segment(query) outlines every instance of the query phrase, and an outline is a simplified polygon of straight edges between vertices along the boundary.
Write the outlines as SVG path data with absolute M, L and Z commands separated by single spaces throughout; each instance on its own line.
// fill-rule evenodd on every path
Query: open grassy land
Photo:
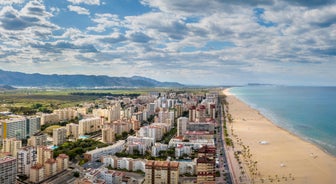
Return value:
M 93 103 L 98 102 L 103 98 L 101 97 L 112 96 L 110 97 L 117 96 L 136 96 L 144 94 L 148 94 L 148 92 L 166 92 L 171 91 L 179 93 L 185 93 L 185 92 L 197 94 L 203 94 L 209 91 L 205 88 L 177 88 L 179 89 L 171 88 L 137 88 L 115 89 L 93 89 L 89 90 L 73 89 L 38 89 L 32 88 L 30 89 L 21 89 L 6 91 L 0 91 L 0 111 L 11 111 L 18 114 L 27 114 L 25 115 L 33 114 L 36 112 L 50 112 L 55 109 L 69 107 L 78 106 L 83 103 Z
M 44 111 L 51 111 L 54 109 L 75 106 L 85 102 L 87 103 L 94 102 L 100 99 L 104 96 L 107 96 L 115 94 L 126 95 L 135 94 L 139 94 L 139 92 L 132 90 L 72 90 L 68 89 L 56 90 L 29 89 L 28 89 L 17 89 L 19 90 L 5 91 L 0 92 L 0 111 L 4 111 L 11 110 L 11 108 L 31 108 Z

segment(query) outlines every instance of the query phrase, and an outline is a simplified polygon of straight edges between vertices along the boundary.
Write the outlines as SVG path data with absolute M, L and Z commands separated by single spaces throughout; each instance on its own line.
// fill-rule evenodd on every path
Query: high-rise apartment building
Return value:
M 56 123 L 60 121 L 59 118 L 58 114 L 52 113 L 53 114 L 49 114 L 43 113 L 41 116 L 41 125 L 53 123 Z
M 181 117 L 177 119 L 177 136 L 183 136 L 186 131 L 187 131 L 187 127 L 189 119 L 185 117 Z
M 109 127 L 107 128 L 102 129 L 102 142 L 109 144 L 113 144 L 111 143 L 115 142 L 115 133 L 113 129 L 114 128 Z
M 32 136 L 28 139 L 28 145 L 31 146 L 37 147 L 38 146 L 46 146 L 47 144 L 47 135 L 42 133 L 40 134 L 36 134 Z
M 145 169 L 145 184 L 155 184 L 159 183 L 164 184 L 178 184 L 179 176 L 179 164 L 178 162 L 166 161 L 157 161 L 149 160 L 146 162 Z
M 189 109 L 189 121 L 192 122 L 196 121 L 196 106 L 191 106 Z
M 215 158 L 216 148 L 213 146 L 204 146 L 198 150 L 198 156 L 196 168 L 197 172 L 197 184 L 210 183 L 215 183 Z
M 69 166 L 69 156 L 65 154 L 61 154 L 56 158 L 57 166 L 57 172 L 60 172 L 68 168 Z
M 46 178 L 47 178 L 56 174 L 57 172 L 57 164 L 55 159 L 49 159 L 44 163 L 45 177 Z
M 120 103 L 117 103 L 115 104 L 111 107 L 110 107 L 109 111 L 110 109 L 110 113 L 108 117 L 108 121 L 111 122 L 115 121 L 120 119 L 120 115 L 121 109 Z
M 93 118 L 89 118 L 80 120 L 79 123 L 78 132 L 79 136 L 98 131 L 99 130 L 102 128 L 101 122 L 101 118 L 99 117 L 95 117 Z
M 37 163 L 43 165 L 45 162 L 46 161 L 51 158 L 53 158 L 53 150 L 48 148 L 45 146 L 38 146 L 37 149 Z
M 2 147 L 2 152 L 10 153 L 12 155 L 10 156 L 16 157 L 16 155 L 18 151 L 22 146 L 22 141 L 20 140 L 15 139 L 17 138 L 6 138 L 8 139 L 3 139 L 2 143 L 3 149 Z
M 61 128 L 53 129 L 53 144 L 59 146 L 57 145 L 62 145 L 65 141 L 66 143 L 66 135 L 67 131 L 65 127 L 59 127 Z
M 70 108 L 66 108 L 64 109 L 58 109 L 53 111 L 53 113 L 58 115 L 59 122 L 60 121 L 64 121 L 72 119 L 74 119 L 76 116 L 77 118 L 79 113 L 74 109 Z
M 15 184 L 16 182 L 17 169 L 16 166 L 16 158 L 12 157 L 4 157 L 0 158 L 0 183 L 7 184 Z
M 24 147 L 18 150 L 17 155 L 17 173 L 21 175 L 25 175 L 29 176 L 30 174 L 30 168 L 34 165 L 35 165 L 37 160 L 37 156 L 36 149 L 32 146 L 26 146 L 28 147 Z
M 44 171 L 45 173 L 44 166 L 41 164 L 38 163 L 34 165 L 30 168 L 30 176 L 29 181 L 33 183 L 38 183 L 44 180 L 45 179 L 45 175 Z
M 3 122 L 2 123 L 2 137 L 3 139 L 10 138 L 25 139 L 29 136 L 31 136 L 40 131 L 40 117 L 22 117 L 20 118 L 15 118 L 7 119 Z
M 78 124 L 70 123 L 71 124 L 67 124 L 66 127 L 66 136 L 72 137 L 76 139 L 78 138 L 79 125 Z

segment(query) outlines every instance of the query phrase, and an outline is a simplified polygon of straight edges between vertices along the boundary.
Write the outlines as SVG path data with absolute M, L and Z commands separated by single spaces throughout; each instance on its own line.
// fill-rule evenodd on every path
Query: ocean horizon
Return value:
M 336 87 L 309 87 L 287 86 L 261 85 L 253 86 L 236 87 L 230 88 L 230 92 L 249 106 L 257 110 L 276 125 L 303 139 L 316 145 L 333 156 L 336 156 Z

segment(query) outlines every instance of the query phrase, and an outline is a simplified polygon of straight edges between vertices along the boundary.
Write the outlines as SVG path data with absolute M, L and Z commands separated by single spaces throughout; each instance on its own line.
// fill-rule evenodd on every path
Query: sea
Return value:
M 311 142 L 330 154 L 336 156 L 336 87 L 310 87 L 263 85 L 249 85 L 251 86 L 237 87 L 230 88 L 230 92 L 247 104 L 258 111 L 278 126 L 296 135 L 307 141 Z

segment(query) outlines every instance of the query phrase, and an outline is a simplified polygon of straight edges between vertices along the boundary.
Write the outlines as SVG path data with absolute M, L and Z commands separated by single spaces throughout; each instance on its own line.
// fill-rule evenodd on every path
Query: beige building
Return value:
M 76 117 L 78 117 L 78 112 L 75 110 L 71 108 L 66 108 L 64 109 L 58 109 L 53 111 L 53 113 L 58 115 L 59 121 L 63 121 L 73 119 Z
M 71 124 L 67 124 L 66 127 L 66 136 L 68 137 L 72 137 L 76 139 L 78 138 L 79 134 L 78 135 L 79 130 L 79 126 L 78 124 L 70 123 Z
M 67 169 L 69 166 L 69 156 L 65 154 L 61 154 L 56 158 L 57 164 L 57 172 L 60 172 Z
M 37 149 L 37 163 L 41 165 L 45 165 L 43 164 L 49 159 L 53 158 L 53 150 L 48 148 L 45 146 L 38 146 Z
M 56 174 L 57 172 L 57 165 L 56 160 L 51 158 L 52 159 L 48 159 L 44 164 L 45 174 L 45 178 L 47 178 Z
M 115 142 L 115 134 L 114 129 L 109 127 L 110 128 L 106 128 L 102 129 L 102 142 L 109 144 L 111 144 Z
M 49 114 L 43 113 L 41 116 L 41 125 L 47 124 L 56 123 L 60 121 L 59 119 L 59 115 L 54 113 Z
M 66 135 L 67 131 L 65 127 L 61 127 L 59 128 L 53 129 L 53 144 L 58 146 L 64 144 L 62 143 L 66 142 Z
M 135 130 L 135 131 L 140 129 L 140 121 L 131 119 L 130 122 L 132 126 L 132 129 Z
M 101 118 L 99 117 L 95 117 L 93 118 L 89 118 L 80 120 L 79 123 L 78 132 L 79 136 L 98 131 L 102 128 Z
M 196 166 L 197 174 L 197 184 L 210 183 L 215 183 L 215 159 L 216 147 L 212 146 L 204 146 L 198 150 L 198 157 Z
M 179 176 L 179 163 L 177 162 L 163 161 L 157 161 L 149 160 L 146 162 L 145 169 L 145 184 L 156 184 L 158 183 L 163 184 L 178 184 Z
M 13 157 L 16 157 L 18 151 L 22 146 L 22 141 L 20 140 L 15 139 L 17 138 L 6 138 L 8 139 L 3 139 L 2 146 L 3 144 L 2 152 L 10 153 Z
M 129 132 L 131 128 L 132 124 L 125 120 L 117 120 L 119 121 L 114 121 L 112 124 L 112 126 L 115 132 L 115 134 L 120 135 L 123 133 L 121 132 Z
M 42 164 L 37 164 L 33 166 L 30 169 L 30 177 L 29 181 L 34 183 L 38 183 L 45 179 L 44 174 L 44 168 Z

